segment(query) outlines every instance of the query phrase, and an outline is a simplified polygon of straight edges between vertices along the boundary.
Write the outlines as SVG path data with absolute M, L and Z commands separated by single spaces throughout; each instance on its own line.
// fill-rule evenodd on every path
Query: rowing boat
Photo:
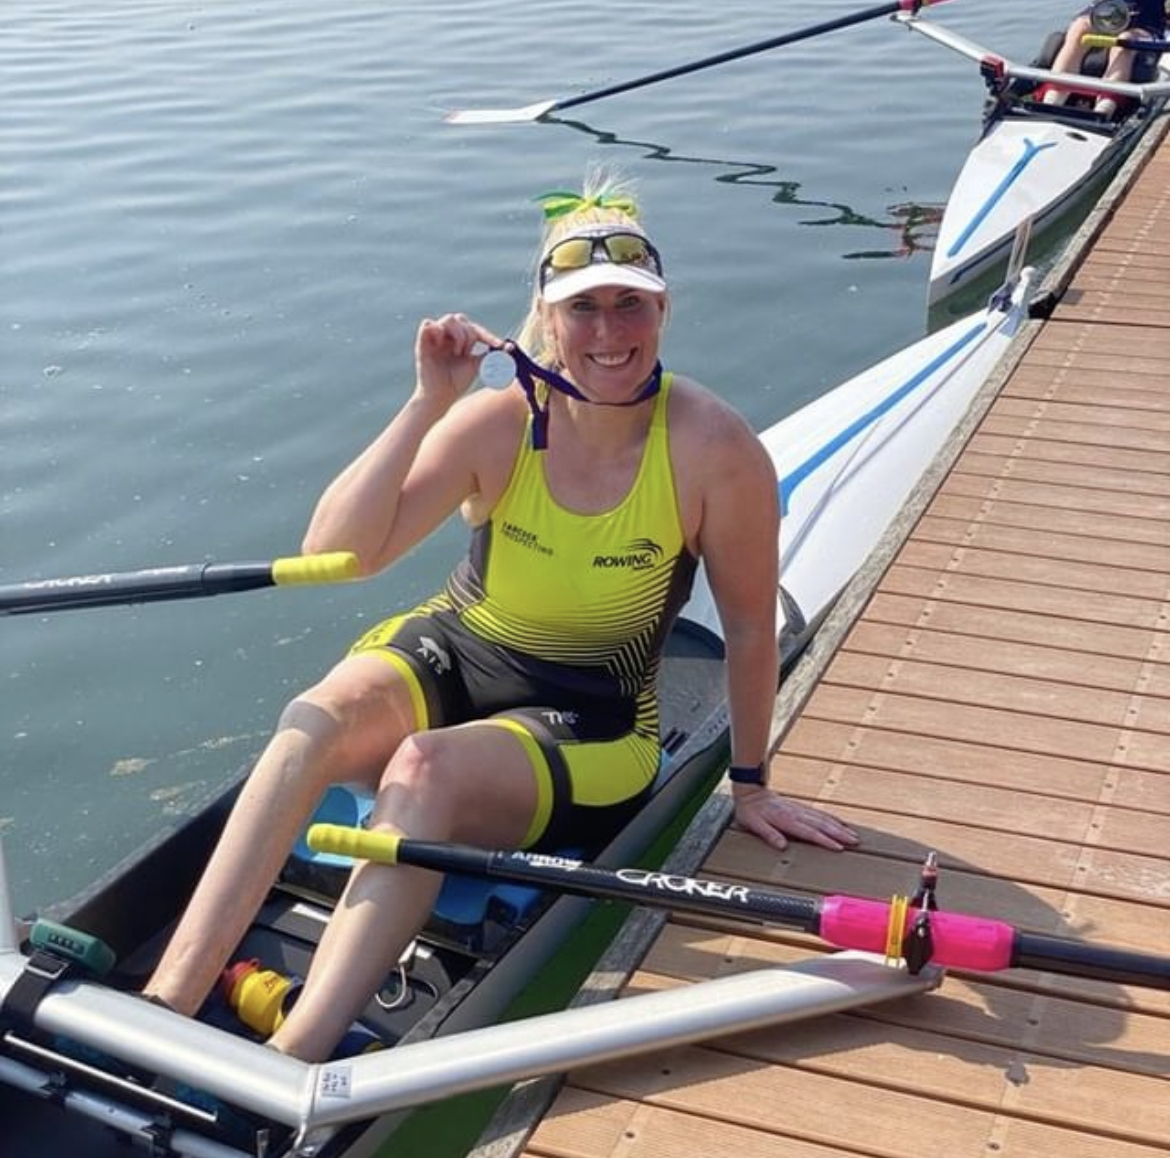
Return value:
M 54 1153 L 114 1158 L 131 1138 L 158 1156 L 351 1158 L 394 1150 L 389 1138 L 409 1107 L 539 1069 L 532 1051 L 549 1047 L 547 1032 L 509 1025 L 508 1046 L 489 1049 L 496 1064 L 467 1071 L 459 1063 L 480 1055 L 471 1047 L 588 912 L 589 899 L 448 876 L 434 917 L 361 1018 L 387 1049 L 313 1066 L 265 1049 L 221 1001 L 210 1001 L 197 1018 L 185 1018 L 134 996 L 154 962 L 223 824 L 239 779 L 192 818 L 154 841 L 83 894 L 54 907 L 30 929 L 16 919 L 0 878 L 0 1119 L 5 1123 L 5 1158 L 35 1158 Z M 782 509 L 781 655 L 787 668 L 801 652 L 973 403 L 1026 317 L 1032 274 L 1026 270 L 983 309 L 901 350 L 764 431 L 763 439 L 774 461 Z M 600 866 L 630 864 L 683 805 L 708 793 L 727 761 L 728 726 L 718 620 L 702 574 L 670 638 L 662 672 L 663 766 L 650 802 L 629 828 L 591 858 Z M 295 854 L 239 948 L 240 958 L 256 958 L 284 975 L 303 975 L 330 911 L 344 867 L 305 847 Z M 360 820 L 365 801 L 341 789 L 325 799 L 318 818 Z M 909 993 L 909 980 L 873 982 L 889 993 Z M 41 584 L 35 609 L 43 611 L 52 597 Z M 0 609 L 21 603 L 0 589 Z M 662 1018 L 676 1026 L 685 1018 L 673 1008 Z
M 1107 56 L 1104 49 L 1094 48 L 1085 56 L 1085 76 L 1055 72 L 1049 69 L 1063 38 L 1062 31 L 1051 34 L 1033 64 L 1020 66 L 933 21 L 902 13 L 894 18 L 913 31 L 976 62 L 989 91 L 979 138 L 967 157 L 947 201 L 933 250 L 927 305 L 933 307 L 990 273 L 1007 258 L 1015 231 L 1023 219 L 1031 217 L 1037 234 L 1065 218 L 1119 168 L 1164 107 L 1170 94 L 1170 67 L 1153 51 L 1137 54 L 1132 83 L 1107 82 L 1099 78 Z M 1110 96 L 1118 103 L 1115 117 L 1093 111 L 1097 96 Z M 1050 86 L 1068 91 L 1064 105 L 1045 104 L 1042 98 Z

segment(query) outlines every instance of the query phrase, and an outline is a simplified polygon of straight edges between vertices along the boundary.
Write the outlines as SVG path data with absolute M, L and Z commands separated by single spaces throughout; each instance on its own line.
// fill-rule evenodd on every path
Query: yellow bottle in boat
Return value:
M 221 979 L 221 990 L 228 1003 L 247 1026 L 265 1037 L 271 1035 L 281 1024 L 303 984 L 299 979 L 281 974 L 263 966 L 258 959 L 247 959 L 235 963 L 224 970 Z
M 281 1025 L 303 987 L 302 979 L 284 975 L 264 966 L 257 958 L 240 960 L 225 969 L 221 976 L 221 991 L 242 1022 L 263 1037 L 268 1037 Z M 335 1059 L 383 1049 L 385 1044 L 378 1035 L 359 1022 L 354 1022 L 342 1039 L 334 1053 Z

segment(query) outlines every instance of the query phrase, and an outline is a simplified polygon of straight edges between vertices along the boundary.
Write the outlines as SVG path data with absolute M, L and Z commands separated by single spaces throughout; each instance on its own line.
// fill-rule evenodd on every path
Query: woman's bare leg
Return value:
M 1124 82 L 1129 81 L 1132 77 L 1136 54 L 1133 50 L 1114 48 L 1110 53 L 1104 79 L 1112 81 Z M 1117 100 L 1109 96 L 1101 96 L 1095 103 L 1095 111 L 1112 117 L 1117 109 Z M 1148 39 L 1149 35 L 1144 29 L 1131 29 L 1126 35 L 1131 39 Z
M 358 656 L 341 661 L 320 683 L 293 701 L 284 711 L 276 731 L 247 780 L 193 896 L 145 991 L 186 1015 L 194 1014 L 214 985 L 275 880 L 296 839 L 326 788 L 332 783 L 362 779 L 372 783 L 401 740 L 415 726 L 406 691 L 393 667 L 377 656 Z
M 504 729 L 487 724 L 472 724 L 413 735 L 401 744 L 386 769 L 372 825 L 418 839 L 459 841 L 487 847 L 519 845 L 537 808 L 536 777 L 519 739 Z M 365 863 L 356 868 L 316 953 L 305 986 L 289 1016 L 270 1041 L 274 1047 L 308 1061 L 324 1061 L 381 984 L 430 912 L 441 881 L 440 875 L 421 869 Z
M 1051 68 L 1055 72 L 1075 73 L 1080 72 L 1087 50 L 1081 42 L 1082 35 L 1091 31 L 1091 25 L 1088 17 L 1081 16 L 1075 19 L 1070 26 L 1061 47 L 1053 61 Z M 1067 90 L 1051 88 L 1044 94 L 1043 103 L 1050 104 L 1063 105 L 1069 96 Z

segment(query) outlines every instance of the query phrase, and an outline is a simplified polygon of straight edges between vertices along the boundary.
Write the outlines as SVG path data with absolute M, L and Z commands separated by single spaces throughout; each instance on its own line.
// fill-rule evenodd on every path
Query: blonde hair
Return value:
M 587 172 L 579 206 L 546 218 L 544 229 L 533 267 L 533 294 L 527 314 L 517 336 L 517 344 L 543 365 L 552 365 L 558 361 L 558 353 L 545 322 L 545 305 L 540 296 L 539 267 L 544 257 L 560 239 L 573 231 L 595 225 L 620 227 L 638 224 L 640 212 L 633 190 L 632 182 L 604 169 L 595 169 Z M 619 208 L 614 202 L 623 203 Z

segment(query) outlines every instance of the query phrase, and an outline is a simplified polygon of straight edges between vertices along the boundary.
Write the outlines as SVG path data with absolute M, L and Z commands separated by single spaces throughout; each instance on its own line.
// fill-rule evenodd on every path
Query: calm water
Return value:
M 760 428 L 921 333 L 931 223 L 977 130 L 982 84 L 963 60 L 881 21 L 572 110 L 552 124 L 454 128 L 441 120 L 448 108 L 521 105 L 589 90 L 855 10 L 856 4 L 527 0 L 432 0 L 427 5 L 355 1 L 26 0 L 9 6 L 0 36 L 3 296 L 0 317 L 0 582 L 186 562 L 259 559 L 293 552 L 320 488 L 386 421 L 412 382 L 412 338 L 418 317 L 457 308 L 504 332 L 521 319 L 539 220 L 531 199 L 546 188 L 578 187 L 589 163 L 614 164 L 636 180 L 675 288 L 666 359 L 726 393 Z M 29 909 L 76 889 L 196 803 L 256 751 L 288 695 L 323 669 L 370 619 L 432 590 L 463 544 L 454 524 L 387 575 L 356 588 L 291 591 L 3 620 L 0 817 L 18 910 Z M 1066 4 L 973 0 L 948 5 L 937 18 L 1021 59 L 1071 10 Z

